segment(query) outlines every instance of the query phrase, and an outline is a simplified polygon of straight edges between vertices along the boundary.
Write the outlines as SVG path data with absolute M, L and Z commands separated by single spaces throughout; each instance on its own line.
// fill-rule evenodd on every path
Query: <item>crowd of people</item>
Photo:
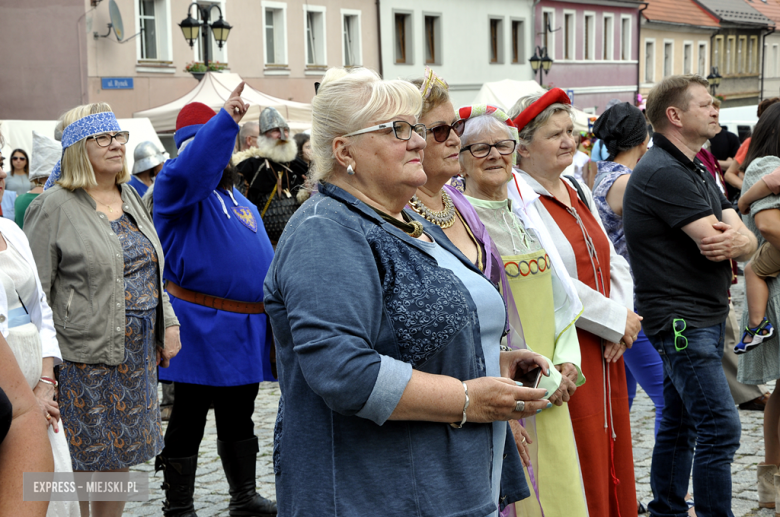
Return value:
M 706 80 L 694 75 L 666 77 L 655 86 L 643 106 L 616 101 L 596 120 L 590 136 L 598 141 L 589 160 L 574 125 L 570 98 L 559 88 L 521 98 L 508 110 L 489 105 L 453 106 L 446 81 L 428 68 L 420 80 L 382 80 L 373 70 L 329 69 L 312 100 L 312 130 L 292 136 L 286 120 L 272 107 L 246 122 L 241 83 L 218 112 L 200 102 L 185 105 L 176 121 L 177 158 L 169 159 L 149 141 L 135 145 L 132 172 L 124 158 L 131 135 L 121 129 L 108 104 L 78 106 L 60 117 L 58 141 L 36 134 L 31 155 L 14 149 L 10 174 L 0 172 L 0 194 L 14 199 L 0 223 L 0 515 L 121 516 L 123 501 L 24 502 L 21 472 L 123 472 L 152 458 L 163 475 L 164 516 L 195 517 L 198 458 L 208 411 L 214 407 L 218 451 L 229 488 L 231 517 L 280 515 L 581 516 L 629 517 L 648 512 L 654 516 L 731 516 L 731 463 L 741 440 L 738 409 L 765 409 L 765 461 L 756 468 L 759 505 L 780 505 L 780 395 L 769 394 L 762 384 L 780 378 L 780 345 L 773 324 L 780 324 L 780 139 L 780 104 L 765 101 L 746 153 L 722 129 Z M 260 449 L 252 418 L 260 382 L 278 380 L 281 392 L 272 453 L 277 501 L 257 494 L 255 466 Z M 652 501 L 637 501 L 629 414 L 639 383 L 655 405 L 655 443 L 651 471 Z M 729 293 L 739 262 L 744 262 L 748 309 L 738 325 Z M 167 386 L 158 401 L 158 380 Z

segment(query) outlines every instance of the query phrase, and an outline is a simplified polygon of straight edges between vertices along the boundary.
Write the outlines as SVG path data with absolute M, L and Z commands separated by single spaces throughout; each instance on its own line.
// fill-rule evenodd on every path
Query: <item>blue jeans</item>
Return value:
M 626 350 L 623 355 L 625 366 L 630 410 L 636 394 L 637 381 L 653 402 L 656 412 L 654 432 L 657 437 L 663 412 L 664 402 L 663 388 L 664 370 L 663 363 L 658 353 L 643 331 L 640 331 L 631 348 Z
M 696 513 L 699 517 L 734 516 L 731 510 L 732 486 L 730 466 L 740 441 L 741 425 L 721 364 L 723 350 L 725 323 L 709 327 L 685 330 L 683 334 L 688 340 L 687 348 L 680 351 L 675 350 L 674 335 L 671 331 L 647 336 L 662 358 L 664 367 L 664 411 L 653 453 L 651 472 L 651 486 L 655 498 L 647 508 L 653 517 L 687 517 L 686 494 L 693 464 L 693 484 Z

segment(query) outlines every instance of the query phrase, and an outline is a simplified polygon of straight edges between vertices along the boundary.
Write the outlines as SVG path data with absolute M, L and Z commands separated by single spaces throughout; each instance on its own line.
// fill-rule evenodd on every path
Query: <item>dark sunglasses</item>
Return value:
M 457 136 L 461 137 L 465 128 L 465 119 L 461 119 L 452 124 L 453 125 L 443 124 L 428 129 L 428 132 L 432 134 L 436 142 L 445 142 L 449 137 L 450 131 L 454 131 Z
M 26 158 L 22 156 L 15 156 L 11 158 L 15 161 L 15 160 L 26 161 Z

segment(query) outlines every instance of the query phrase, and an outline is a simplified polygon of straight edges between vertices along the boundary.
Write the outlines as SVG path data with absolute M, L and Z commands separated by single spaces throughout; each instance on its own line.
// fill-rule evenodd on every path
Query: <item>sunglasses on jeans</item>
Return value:
M 687 348 L 688 344 L 688 339 L 681 333 L 686 330 L 687 325 L 684 319 L 680 318 L 675 318 L 673 322 L 674 342 L 675 348 L 678 352 L 683 350 Z
M 445 142 L 449 137 L 450 131 L 454 131 L 457 136 L 461 137 L 465 128 L 465 119 L 461 119 L 450 125 L 446 124 L 442 124 L 428 129 L 428 132 L 432 134 L 436 142 Z

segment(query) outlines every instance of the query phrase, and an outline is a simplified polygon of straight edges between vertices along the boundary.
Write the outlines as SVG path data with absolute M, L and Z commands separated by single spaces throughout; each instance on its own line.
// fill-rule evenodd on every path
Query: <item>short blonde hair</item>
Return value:
M 342 69 L 332 68 L 327 71 L 316 96 L 312 99 L 312 117 L 311 144 L 313 157 L 311 183 L 328 182 L 335 168 L 336 161 L 332 148 L 334 139 L 366 127 L 373 121 L 387 121 L 399 116 L 412 116 L 417 117 L 422 107 L 422 99 L 419 91 L 410 82 L 402 80 L 382 80 L 376 72 L 365 68 Z
M 518 148 L 521 146 L 529 146 L 532 142 L 535 134 L 537 130 L 549 121 L 552 116 L 561 111 L 565 111 L 573 121 L 573 113 L 571 105 L 560 103 L 554 103 L 546 108 L 526 125 L 523 129 L 519 131 L 518 140 Z M 514 105 L 509 113 L 509 117 L 513 120 L 517 118 L 519 114 L 543 96 L 547 92 L 542 92 L 521 97 Z M 518 152 L 517 157 L 518 164 L 521 158 Z
M 85 188 L 97 186 L 94 170 L 89 160 L 86 148 L 86 139 L 82 139 L 69 147 L 64 151 L 61 163 L 61 174 L 57 183 L 63 187 L 72 191 L 79 188 Z M 106 112 L 112 112 L 111 107 L 106 103 L 94 103 L 76 107 L 65 113 L 62 117 L 63 130 L 73 123 L 89 115 Z M 116 185 L 128 182 L 131 176 L 125 159 L 121 172 L 116 176 Z
M 669 122 L 665 111 L 670 107 L 675 107 L 685 112 L 689 109 L 692 96 L 690 92 L 690 87 L 697 84 L 708 88 L 708 81 L 701 76 L 690 74 L 686 75 L 675 75 L 666 77 L 656 84 L 648 93 L 646 115 L 656 132 L 665 129 Z

